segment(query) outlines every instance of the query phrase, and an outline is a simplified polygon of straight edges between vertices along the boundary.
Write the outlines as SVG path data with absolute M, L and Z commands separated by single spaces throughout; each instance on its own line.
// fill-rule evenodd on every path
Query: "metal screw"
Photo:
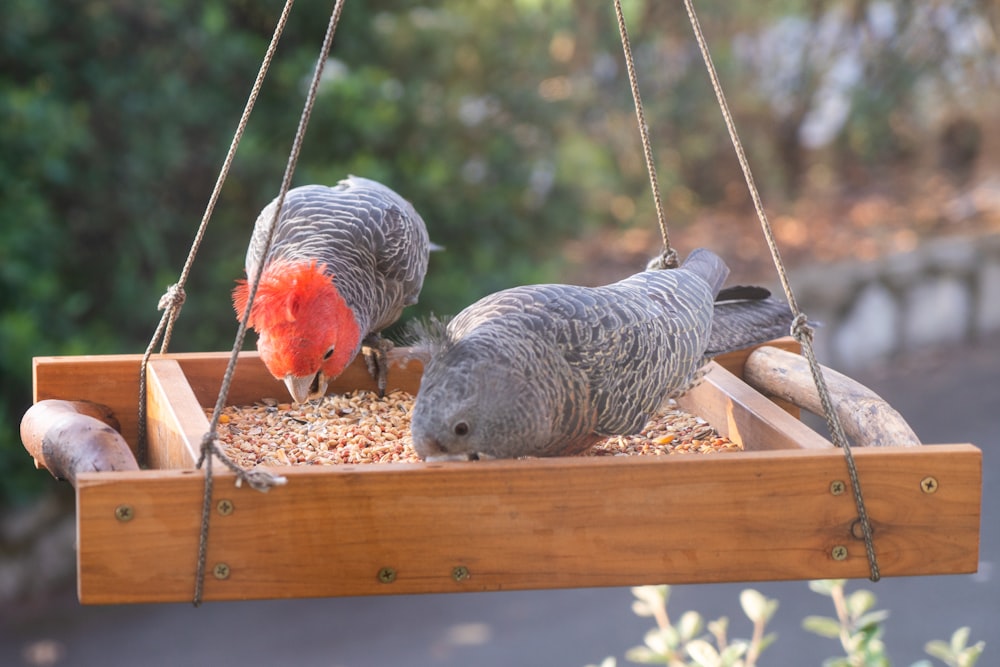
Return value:
M 116 507 L 114 511 L 115 517 L 121 522 L 127 522 L 134 518 L 134 513 L 133 508 L 129 505 L 124 504 Z
M 939 484 L 935 477 L 931 476 L 927 476 L 921 480 L 920 485 L 922 491 L 927 494 L 933 494 L 938 490 Z
M 397 574 L 395 569 L 390 567 L 382 567 L 378 572 L 378 579 L 381 583 L 388 584 L 394 582 L 396 578 Z
M 471 576 L 469 569 L 465 566 L 455 566 L 452 571 L 452 577 L 455 582 L 460 582 L 466 580 Z
M 227 499 L 223 499 L 218 501 L 217 506 L 217 511 L 223 516 L 227 516 L 232 514 L 234 510 L 234 504 L 231 500 Z
M 835 480 L 830 483 L 830 491 L 832 495 L 842 495 L 846 489 L 846 485 L 844 481 L 840 480 Z
M 230 568 L 227 563 L 220 562 L 215 565 L 213 569 L 213 574 L 216 578 L 220 580 L 224 580 L 229 578 L 231 572 Z
M 841 561 L 846 560 L 848 555 L 848 551 L 846 547 L 842 545 L 837 545 L 832 548 L 831 553 L 832 558 L 837 561 Z

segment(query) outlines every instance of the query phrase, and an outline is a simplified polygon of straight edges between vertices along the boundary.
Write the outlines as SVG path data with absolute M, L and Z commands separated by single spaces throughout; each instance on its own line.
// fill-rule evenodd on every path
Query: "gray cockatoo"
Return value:
M 520 286 L 490 295 L 469 306 L 446 324 L 428 325 L 417 344 L 427 359 L 412 417 L 413 444 L 419 456 L 428 460 L 570 455 L 583 452 L 604 436 L 638 433 L 667 398 L 681 394 L 691 386 L 710 357 L 788 334 L 792 316 L 787 304 L 770 298 L 767 290 L 756 287 L 721 288 L 730 271 L 721 258 L 709 250 L 694 250 L 680 268 L 644 271 L 610 285 L 592 288 L 557 284 Z
M 329 380 L 339 375 L 365 345 L 369 367 L 384 393 L 385 383 L 384 351 L 388 343 L 377 334 L 398 319 L 404 307 L 416 302 L 426 272 L 430 246 L 425 224 L 412 205 L 388 187 L 368 179 L 351 176 L 334 186 L 310 185 L 289 190 L 276 225 L 270 254 L 263 256 L 269 226 L 278 202 L 273 200 L 258 216 L 246 257 L 247 280 L 253 279 L 261 262 L 265 265 L 248 324 L 258 332 L 257 348 L 270 373 L 284 382 L 295 402 L 324 395 Z M 241 318 L 245 312 L 249 290 L 246 280 L 240 280 L 233 294 L 234 309 Z

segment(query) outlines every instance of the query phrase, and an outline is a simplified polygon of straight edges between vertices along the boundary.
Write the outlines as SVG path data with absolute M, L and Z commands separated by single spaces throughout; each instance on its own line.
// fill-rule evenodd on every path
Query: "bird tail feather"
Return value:
M 789 335 L 793 317 L 792 313 L 787 303 L 769 297 L 769 292 L 763 288 L 753 288 L 756 292 L 757 298 L 745 298 L 733 299 L 732 295 L 715 303 L 712 328 L 706 355 L 710 357 L 756 345 L 784 336 Z M 726 292 L 720 293 L 720 300 Z

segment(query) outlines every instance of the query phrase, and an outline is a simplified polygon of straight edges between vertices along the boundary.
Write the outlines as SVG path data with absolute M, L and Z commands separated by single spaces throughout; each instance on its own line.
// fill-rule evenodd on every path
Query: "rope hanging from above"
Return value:
M 140 463 L 145 464 L 148 457 L 146 428 L 147 366 L 154 349 L 162 339 L 161 354 L 166 353 L 174 325 L 184 301 L 184 287 L 239 145 L 295 0 L 286 0 L 252 88 L 198 230 L 177 283 L 170 286 L 157 305 L 164 312 L 145 352 L 140 366 L 138 451 Z M 225 405 L 248 326 L 248 320 L 263 267 L 262 263 L 255 276 L 248 276 L 251 285 L 247 307 L 239 324 L 230 357 L 210 420 L 208 432 L 202 438 L 200 456 L 195 467 L 205 466 L 205 482 L 193 604 L 197 607 L 202 601 L 213 485 L 212 462 L 216 457 L 237 476 L 237 485 L 246 483 L 256 490 L 266 492 L 272 486 L 285 483 L 285 478 L 262 471 L 246 471 L 228 458 L 218 445 L 217 430 L 220 416 Z M 264 253 L 273 243 L 273 233 L 291 183 L 326 62 L 343 7 L 344 0 L 335 1 L 285 169 L 274 215 L 270 223 Z
M 264 266 L 263 261 L 257 268 L 256 276 L 248 277 L 250 285 L 247 305 L 239 325 L 229 361 L 210 421 L 209 431 L 203 436 L 201 454 L 197 467 L 205 463 L 205 475 L 206 479 L 193 604 L 198 607 L 202 599 L 207 553 L 207 542 L 211 510 L 212 488 L 212 459 L 217 456 L 228 468 L 236 473 L 239 480 L 247 479 L 257 490 L 266 491 L 273 484 L 286 482 L 283 477 L 275 477 L 266 472 L 248 473 L 231 461 L 221 450 L 218 444 L 216 432 L 221 414 L 224 407 L 248 326 L 251 309 Z M 273 216 L 269 224 L 267 239 L 262 253 L 266 256 L 273 242 L 274 231 L 288 192 L 301 150 L 306 129 L 314 106 L 325 65 L 342 11 L 344 0 L 336 0 L 330 16 L 324 39 L 315 67 L 287 163 Z
M 159 301 L 158 308 L 163 314 L 145 351 L 140 365 L 137 458 L 140 465 L 144 466 L 148 464 L 146 412 L 147 386 L 147 366 L 154 349 L 162 341 L 160 355 L 167 352 L 175 323 L 185 299 L 184 288 L 226 179 L 272 60 L 292 7 L 294 0 L 286 0 L 244 108 L 203 216 L 177 283 L 170 286 Z
M 858 472 L 849 441 L 841 423 L 812 345 L 813 331 L 797 303 L 770 224 L 765 211 L 731 113 L 723 91 L 693 4 L 693 0 L 684 0 L 684 4 L 729 134 L 753 202 L 755 210 L 787 300 L 795 318 L 790 332 L 800 344 L 806 358 L 822 404 L 824 415 L 834 443 L 843 450 L 861 526 L 870 568 L 870 580 L 877 581 L 881 578 L 875 551 L 871 525 L 861 489 Z
M 639 90 L 630 41 L 620 0 L 614 0 L 614 6 L 630 84 L 646 164 L 652 190 L 657 217 L 663 243 L 663 250 L 660 256 L 651 261 L 649 268 L 654 269 L 675 268 L 679 266 L 679 257 L 670 244 L 669 233 L 654 161 L 651 141 Z

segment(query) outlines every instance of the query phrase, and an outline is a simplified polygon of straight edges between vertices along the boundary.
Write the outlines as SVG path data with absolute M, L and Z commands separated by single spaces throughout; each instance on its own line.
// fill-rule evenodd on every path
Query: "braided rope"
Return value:
M 212 459 L 217 456 L 231 471 L 237 474 L 238 481 L 245 481 L 257 490 L 266 491 L 273 485 L 285 483 L 285 478 L 273 476 L 263 471 L 248 473 L 231 461 L 220 449 L 217 442 L 217 430 L 219 419 L 226 402 L 239 356 L 247 330 L 249 317 L 265 263 L 261 261 L 252 279 L 246 308 L 240 321 L 228 364 L 210 421 L 209 430 L 203 437 L 201 445 L 201 455 L 195 467 L 200 467 L 205 463 L 205 485 L 203 501 L 201 529 L 199 538 L 198 557 L 193 605 L 200 605 L 203 593 L 213 484 Z M 300 154 L 306 129 L 313 109 L 324 69 L 344 4 L 344 0 L 336 0 L 329 21 L 288 159 L 273 215 L 269 223 L 267 239 L 261 256 L 267 256 L 272 245 L 277 222 L 284 204 Z
M 794 316 L 791 333 L 801 345 L 803 353 L 807 360 L 824 410 L 824 414 L 834 443 L 843 450 L 865 543 L 866 552 L 870 568 L 870 579 L 875 582 L 881 578 L 875 551 L 871 525 L 861 489 L 858 472 L 849 441 L 842 426 L 820 366 L 816 359 L 812 344 L 813 330 L 809 327 L 807 318 L 800 310 L 796 301 L 757 187 L 724 94 L 701 27 L 693 6 L 693 0 L 684 0 L 685 7 L 710 78 L 715 94 L 740 165 L 777 272 L 790 307 Z
M 679 264 L 679 257 L 670 244 L 668 228 L 656 171 L 650 137 L 640 93 L 630 41 L 620 0 L 614 0 L 615 10 L 637 119 L 647 169 L 649 176 L 659 226 L 663 242 L 663 251 L 659 257 L 652 260 L 647 268 L 654 269 L 676 268 Z
M 137 456 L 140 464 L 147 465 L 148 452 L 146 416 L 147 406 L 147 366 L 154 349 L 162 338 L 161 355 L 167 352 L 175 323 L 185 299 L 184 288 L 224 184 L 229 172 L 259 93 L 295 0 L 286 0 L 251 90 L 191 247 L 177 283 L 170 286 L 159 301 L 158 308 L 164 312 L 140 363 Z

